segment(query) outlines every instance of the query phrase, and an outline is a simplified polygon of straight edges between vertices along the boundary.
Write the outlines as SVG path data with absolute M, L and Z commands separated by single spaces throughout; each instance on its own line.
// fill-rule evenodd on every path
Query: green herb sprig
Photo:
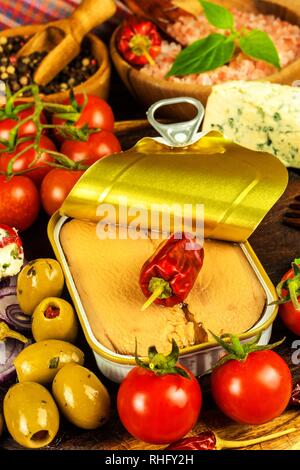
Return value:
M 274 66 L 279 69 L 281 68 L 278 52 L 270 36 L 266 33 L 258 29 L 237 31 L 235 27 L 233 14 L 226 8 L 205 0 L 199 0 L 203 8 L 206 17 L 210 24 L 220 29 L 227 30 L 230 34 L 213 33 L 204 38 L 194 42 L 180 52 L 177 57 L 166 77 L 170 77 L 175 75 L 180 76 L 191 74 L 201 73 L 213 70 L 229 62 L 232 58 L 238 46 L 245 55 L 255 59 L 264 61 Z

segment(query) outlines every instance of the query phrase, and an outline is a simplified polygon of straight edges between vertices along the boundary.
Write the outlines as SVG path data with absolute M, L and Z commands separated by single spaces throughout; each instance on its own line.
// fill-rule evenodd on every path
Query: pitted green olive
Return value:
M 73 307 L 65 300 L 53 297 L 45 299 L 38 305 L 34 311 L 32 319 L 32 330 L 33 336 L 36 341 L 40 341 L 50 339 L 54 339 L 67 341 L 73 343 L 77 337 L 78 329 L 78 324 Z
M 17 284 L 17 296 L 20 308 L 26 314 L 31 316 L 34 310 L 42 300 L 48 297 L 60 297 L 64 284 L 64 278 L 62 270 L 58 262 L 52 259 L 37 259 L 29 263 L 23 268 L 18 277 Z
M 15 360 L 14 362 L 19 382 L 26 382 L 28 381 L 43 384 L 47 384 L 52 382 L 57 372 L 65 365 L 72 362 L 77 363 L 82 365 L 84 362 L 84 355 L 82 351 L 71 343 L 58 340 L 47 340 L 33 344 L 22 350 Z
M 84 367 L 76 364 L 68 364 L 59 371 L 55 377 L 52 387 L 53 394 L 58 405 L 61 411 L 68 420 L 77 426 L 84 429 L 94 429 L 100 427 L 108 420 L 110 408 L 110 398 L 107 390 L 95 374 Z
M 36 383 L 28 382 L 13 385 L 8 391 L 5 397 L 3 406 L 5 421 L 9 432 L 15 441 L 21 445 L 28 448 L 39 448 L 48 445 L 55 437 L 59 428 L 59 413 L 56 405 L 51 395 L 46 388 Z

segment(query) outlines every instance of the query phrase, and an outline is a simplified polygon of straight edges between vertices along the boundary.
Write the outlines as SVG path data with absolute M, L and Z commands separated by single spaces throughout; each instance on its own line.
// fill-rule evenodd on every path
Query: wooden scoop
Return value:
M 114 0 L 83 0 L 79 7 L 73 13 L 69 18 L 46 24 L 45 29 L 35 34 L 22 48 L 18 53 L 16 57 L 26 56 L 38 51 L 48 51 L 47 55 L 42 61 L 36 71 L 34 77 L 35 82 L 39 85 L 46 85 L 72 60 L 79 54 L 81 41 L 88 32 L 111 17 L 116 12 L 116 6 Z

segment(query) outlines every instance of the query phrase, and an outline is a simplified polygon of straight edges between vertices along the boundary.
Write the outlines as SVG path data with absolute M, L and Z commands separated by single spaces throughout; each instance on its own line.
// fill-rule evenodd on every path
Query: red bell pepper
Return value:
M 142 309 L 146 308 L 153 302 L 167 307 L 171 307 L 177 304 L 183 303 L 193 286 L 199 273 L 203 264 L 204 254 L 204 250 L 193 236 L 189 234 L 182 233 L 180 236 L 173 235 L 159 247 L 150 259 L 146 261 L 141 270 L 140 277 L 140 285 L 144 294 L 148 299 Z
M 131 19 L 124 24 L 121 28 L 117 37 L 117 48 L 126 61 L 133 65 L 145 65 L 149 63 L 153 65 L 154 63 L 154 59 L 159 53 L 161 49 L 161 38 L 155 25 L 149 21 L 139 21 L 136 19 Z

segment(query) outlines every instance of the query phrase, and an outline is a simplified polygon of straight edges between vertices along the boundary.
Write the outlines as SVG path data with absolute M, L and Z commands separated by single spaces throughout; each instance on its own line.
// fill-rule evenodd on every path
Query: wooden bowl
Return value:
M 119 53 L 116 47 L 116 36 L 120 27 L 114 32 L 109 46 L 112 60 L 121 78 L 134 97 L 146 107 L 161 99 L 174 97 L 185 96 L 193 97 L 199 100 L 205 105 L 212 90 L 212 86 L 204 86 L 196 84 L 179 83 L 153 77 L 141 72 L 126 62 Z M 248 12 L 250 5 L 254 12 L 261 11 L 264 13 L 274 14 L 281 18 L 294 23 L 300 25 L 300 9 L 299 0 L 256 0 L 256 8 L 252 0 L 242 0 Z M 300 58 L 298 60 L 279 71 L 263 79 L 265 81 L 282 84 L 287 84 L 291 85 L 295 80 L 300 80 Z M 191 119 L 194 114 L 194 109 L 185 105 L 177 105 L 164 108 L 164 116 L 175 119 Z M 226 0 L 226 6 L 241 6 L 240 0 Z
M 109 91 L 110 73 L 111 72 L 110 67 L 109 54 L 107 49 L 103 42 L 96 36 L 92 34 L 88 34 L 87 37 L 91 44 L 91 50 L 99 65 L 99 68 L 94 75 L 84 82 L 74 88 L 75 93 L 78 92 L 85 92 L 89 94 L 93 94 L 99 96 L 104 99 L 107 99 Z M 45 25 L 29 25 L 5 30 L 0 33 L 0 37 L 25 36 L 30 36 L 43 29 Z M 42 95 L 44 100 L 50 102 L 55 102 L 59 103 L 64 101 L 69 96 L 69 90 L 66 91 L 48 95 Z

